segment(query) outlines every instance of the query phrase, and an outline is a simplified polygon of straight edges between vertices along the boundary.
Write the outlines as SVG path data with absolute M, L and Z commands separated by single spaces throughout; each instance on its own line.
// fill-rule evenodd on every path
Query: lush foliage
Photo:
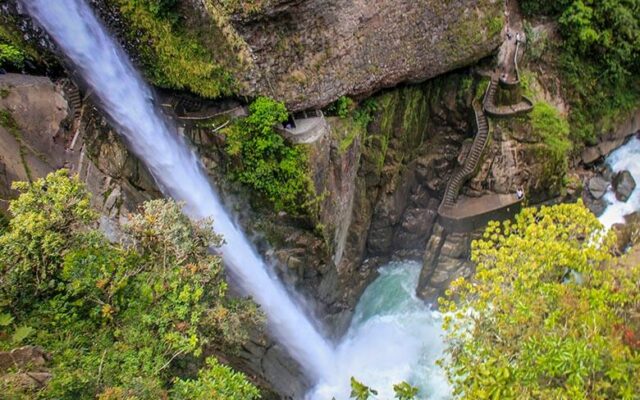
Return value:
M 480 240 L 472 244 L 472 259 L 478 267 L 473 280 L 458 279 L 451 287 L 442 303 L 443 309 L 452 313 L 446 319 L 448 360 L 443 361 L 453 386 L 456 399 L 636 399 L 640 389 L 640 318 L 637 312 L 640 302 L 640 265 L 634 264 L 621 269 L 610 262 L 610 251 L 614 239 L 582 203 L 524 209 L 513 222 L 491 223 Z
M 259 97 L 250 106 L 250 115 L 246 118 L 239 121 L 225 131 L 227 136 L 227 152 L 237 160 L 233 175 L 241 182 L 248 185 L 266 198 L 278 211 L 283 210 L 295 214 L 304 213 L 305 209 L 312 197 L 312 184 L 307 172 L 307 155 L 301 147 L 289 144 L 275 130 L 275 125 L 286 120 L 288 115 L 284 104 L 265 97 Z
M 364 384 L 353 377 L 351 377 L 350 382 L 351 390 L 350 399 L 359 400 L 367 400 L 371 398 L 377 398 L 378 391 Z M 400 400 L 414 400 L 418 394 L 418 388 L 410 385 L 406 382 L 402 382 L 393 386 L 394 394 L 394 398 Z
M 560 68 L 568 85 L 567 89 L 572 108 L 571 120 L 575 139 L 583 140 L 589 142 L 595 139 L 597 122 L 601 124 L 600 130 L 607 130 L 618 116 L 635 107 L 640 101 L 640 85 L 636 77 L 640 70 L 640 0 L 566 0 L 541 2 L 536 0 L 524 0 L 521 6 L 528 15 L 546 14 L 554 16 L 558 21 L 564 42 L 559 46 L 559 62 Z
M 42 392 L 28 394 L 28 398 L 78 399 L 83 398 L 120 399 L 164 399 L 181 363 L 189 360 L 194 366 L 206 345 L 212 342 L 234 345 L 245 340 L 247 324 L 260 319 L 254 306 L 246 301 L 228 299 L 219 257 L 210 254 L 209 247 L 219 245 L 221 240 L 211 229 L 211 221 L 191 222 L 175 203 L 159 200 L 146 203 L 139 214 L 131 216 L 124 229 L 123 243 L 111 243 L 93 226 L 96 218 L 85 189 L 77 178 L 69 179 L 63 170 L 30 184 L 18 183 L 13 186 L 22 194 L 10 204 L 11 219 L 7 229 L 0 237 L 0 313 L 3 322 L 0 332 L 12 339 L 0 345 L 8 349 L 21 342 L 41 346 L 52 354 L 52 380 Z M 183 387 L 211 387 L 213 378 L 219 391 L 241 389 L 249 393 L 256 391 L 242 377 L 212 362 L 209 370 L 203 372 L 197 381 L 181 381 L 176 390 L 176 399 Z M 9 393 L 16 388 L 2 388 Z
M 207 368 L 200 370 L 197 380 L 186 380 L 178 379 L 171 390 L 172 400 L 210 400 L 214 399 L 235 400 L 252 400 L 260 397 L 257 389 L 246 381 L 244 376 L 219 363 L 215 358 L 207 358 Z
M 123 16 L 127 19 L 131 43 L 139 44 L 138 55 L 144 65 L 144 70 L 150 80 L 156 85 L 179 89 L 187 89 L 205 97 L 215 97 L 234 94 L 236 85 L 232 70 L 236 60 L 232 55 L 228 54 L 224 36 L 219 32 L 201 32 L 197 29 L 217 29 L 213 23 L 209 26 L 193 23 L 189 24 L 179 21 L 180 17 L 176 9 L 177 0 L 111 0 L 119 6 Z
M 343 118 L 347 118 L 350 114 L 355 108 L 355 103 L 350 98 L 345 96 L 342 96 L 339 98 L 326 109 L 330 113 L 335 113 L 338 117 Z
M 174 22 L 178 19 L 176 8 L 178 4 L 178 0 L 147 0 L 142 2 L 146 7 L 155 17 L 172 19 Z
M 0 43 L 0 66 L 11 65 L 16 67 L 20 67 L 24 64 L 25 56 L 22 51 L 11 44 Z
M 554 186 L 562 187 L 562 181 L 568 168 L 568 162 L 569 154 L 572 148 L 572 143 L 569 139 L 569 134 L 570 130 L 568 122 L 559 112 L 555 107 L 543 101 L 538 101 L 530 114 L 531 125 L 535 135 L 542 139 L 544 146 L 541 150 L 539 156 L 548 161 L 545 165 L 545 172 L 546 180 Z

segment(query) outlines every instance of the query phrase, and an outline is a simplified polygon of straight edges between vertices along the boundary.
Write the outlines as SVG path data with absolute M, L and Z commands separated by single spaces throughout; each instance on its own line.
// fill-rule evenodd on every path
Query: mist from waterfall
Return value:
M 332 380 L 321 382 L 308 394 L 308 400 L 350 399 L 350 380 L 351 376 L 379 392 L 375 399 L 395 399 L 393 385 L 405 381 L 419 389 L 417 399 L 446 400 L 450 398 L 450 388 L 444 372 L 435 362 L 443 355 L 444 347 L 441 324 L 442 317 L 415 295 L 422 264 L 414 261 L 395 261 L 380 268 L 380 276 L 365 290 L 356 307 L 350 328 L 336 350 L 336 369 Z
M 250 243 L 225 211 L 218 196 L 211 186 L 198 158 L 178 133 L 176 127 L 166 119 L 154 104 L 153 92 L 135 69 L 122 49 L 111 38 L 84 0 L 20 0 L 28 11 L 50 35 L 98 100 L 101 108 L 110 118 L 133 152 L 146 166 L 163 192 L 177 201 L 184 202 L 184 211 L 193 219 L 213 217 L 215 231 L 224 236 L 225 243 L 220 249 L 226 266 L 242 287 L 261 307 L 267 317 L 271 331 L 301 365 L 312 380 L 319 381 L 325 379 L 327 373 L 333 370 L 334 354 L 332 347 L 319 333 L 309 319 L 291 298 L 283 286 L 269 271 Z

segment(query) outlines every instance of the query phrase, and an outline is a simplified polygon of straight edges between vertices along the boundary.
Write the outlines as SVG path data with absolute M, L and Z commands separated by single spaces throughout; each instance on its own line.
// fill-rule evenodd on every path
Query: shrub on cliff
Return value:
M 52 354 L 51 371 L 53 378 L 42 392 L 28 394 L 25 398 L 78 399 L 82 398 L 121 399 L 165 399 L 172 382 L 179 374 L 181 363 L 188 361 L 193 366 L 208 343 L 234 345 L 245 340 L 248 325 L 259 318 L 255 306 L 250 302 L 228 299 L 219 256 L 210 255 L 209 247 L 219 245 L 221 238 L 212 232 L 210 221 L 192 222 L 182 214 L 179 206 L 173 202 L 157 200 L 146 203 L 124 228 L 123 243 L 111 243 L 95 227 L 96 214 L 90 209 L 88 193 L 77 178 L 68 178 L 65 171 L 59 171 L 31 184 L 19 183 L 13 186 L 22 193 L 10 206 L 12 218 L 7 229 L 0 237 L 0 315 L 6 323 L 0 329 L 0 348 L 7 349 L 22 343 L 42 346 Z M 219 387 L 240 382 L 250 388 L 244 377 L 218 367 L 215 376 L 227 377 L 218 383 Z M 0 391 L 20 399 L 19 389 L 5 384 L 0 382 Z M 22 331 L 17 339 L 1 340 Z M 208 379 L 208 372 L 203 372 L 202 379 Z
M 513 222 L 491 223 L 480 240 L 472 244 L 472 259 L 477 265 L 476 276 L 470 280 L 460 279 L 455 281 L 442 302 L 443 310 L 452 313 L 446 319 L 448 359 L 444 363 L 457 399 L 636 399 L 640 389 L 640 319 L 638 315 L 640 300 L 640 265 L 634 264 L 622 269 L 610 262 L 610 251 L 614 239 L 582 203 L 524 209 Z
M 553 106 L 543 101 L 538 101 L 529 115 L 534 134 L 542 140 L 544 147 L 540 149 L 539 157 L 545 160 L 544 169 L 544 178 L 552 187 L 561 188 L 568 168 L 568 164 L 569 154 L 572 149 L 572 143 L 569 138 L 570 129 L 569 124 L 565 117 Z
M 563 42 L 558 46 L 558 62 L 566 83 L 566 91 L 572 107 L 571 121 L 575 138 L 589 143 L 594 141 L 599 130 L 605 131 L 612 127 L 617 117 L 635 108 L 640 100 L 640 83 L 637 78 L 640 68 L 640 0 L 569 0 L 553 1 L 523 0 L 520 5 L 527 16 L 543 14 L 552 16 L 558 23 Z
M 308 175 L 307 156 L 302 147 L 289 144 L 275 130 L 275 125 L 286 120 L 288 115 L 284 104 L 265 97 L 259 97 L 250 106 L 250 115 L 246 118 L 240 120 L 232 126 L 225 130 L 227 141 L 227 152 L 236 159 L 237 163 L 233 169 L 233 177 L 252 188 L 267 199 L 275 207 L 276 211 L 285 211 L 295 214 L 306 213 L 306 207 L 312 196 L 312 184 Z

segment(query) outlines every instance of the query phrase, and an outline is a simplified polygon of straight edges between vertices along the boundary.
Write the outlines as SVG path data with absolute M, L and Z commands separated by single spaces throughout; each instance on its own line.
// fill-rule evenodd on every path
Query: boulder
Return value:
M 586 199 L 585 200 L 585 204 L 590 211 L 595 215 L 599 217 L 603 214 L 606 209 L 608 205 L 606 201 L 602 198 L 593 200 L 593 199 L 588 198 Z
M 636 187 L 636 183 L 633 177 L 629 171 L 625 170 L 620 172 L 614 177 L 613 182 L 613 187 L 616 195 L 616 199 L 620 201 L 626 202 L 629 198 Z
M 589 193 L 596 199 L 601 199 L 606 192 L 609 186 L 609 182 L 607 181 L 601 176 L 596 175 L 589 180 L 588 185 Z
M 5 352 L 0 352 L 0 372 L 7 371 L 13 369 L 20 369 L 31 368 L 40 369 L 45 366 L 46 362 L 51 358 L 42 348 L 31 346 L 26 346 L 18 348 Z

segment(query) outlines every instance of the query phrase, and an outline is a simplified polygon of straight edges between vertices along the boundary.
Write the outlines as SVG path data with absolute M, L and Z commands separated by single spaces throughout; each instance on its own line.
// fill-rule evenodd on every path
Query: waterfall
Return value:
M 260 305 L 267 317 L 270 330 L 304 368 L 311 379 L 318 381 L 325 379 L 333 370 L 334 354 L 332 347 L 319 333 L 311 322 L 291 298 L 280 282 L 269 273 L 266 266 L 247 239 L 225 211 L 218 196 L 211 186 L 201 166 L 198 158 L 173 126 L 155 106 L 153 93 L 133 66 L 122 49 L 113 41 L 84 0 L 21 0 L 30 14 L 50 35 L 100 102 L 100 107 L 112 120 L 132 151 L 146 166 L 165 195 L 185 204 L 184 211 L 193 219 L 212 217 L 216 231 L 224 236 L 225 244 L 220 248 L 225 264 L 245 291 Z

